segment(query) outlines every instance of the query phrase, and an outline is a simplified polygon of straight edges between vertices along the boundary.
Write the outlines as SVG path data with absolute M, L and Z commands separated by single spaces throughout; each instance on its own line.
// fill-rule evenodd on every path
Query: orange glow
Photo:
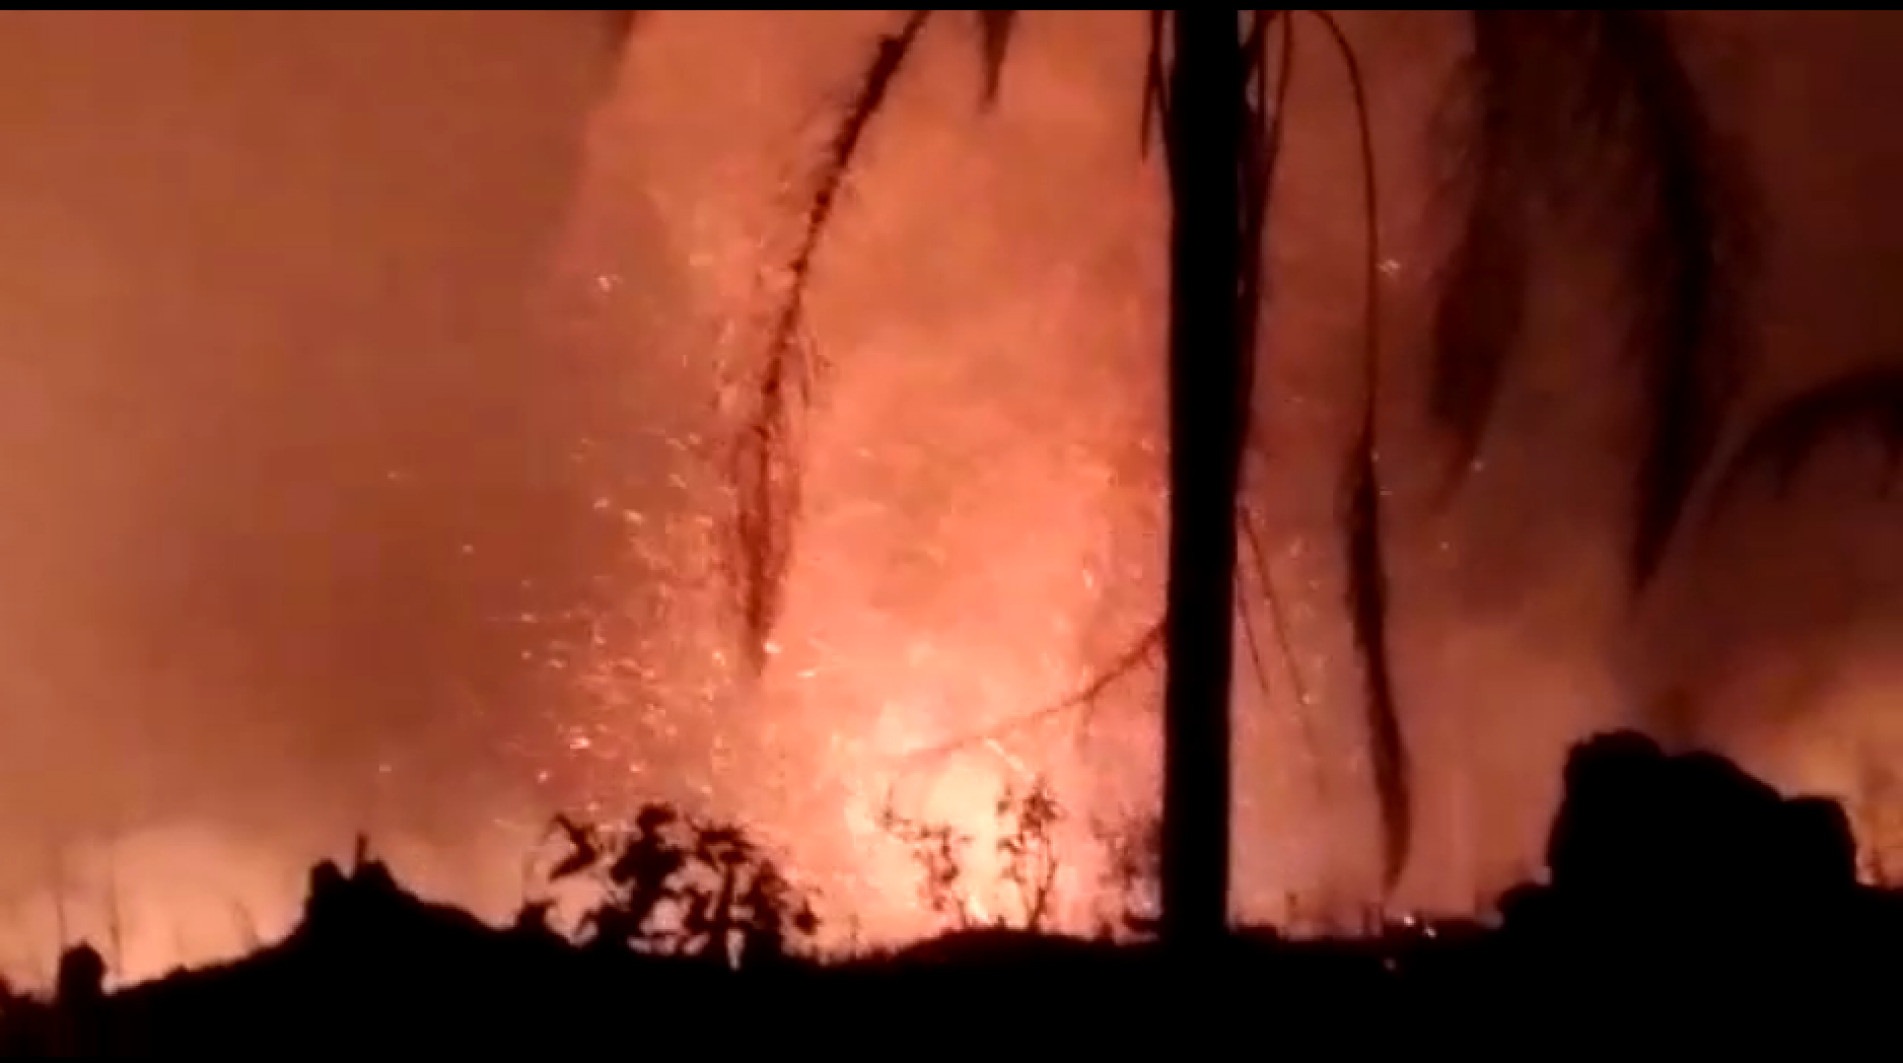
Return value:
M 823 257 L 812 303 L 821 356 L 832 366 L 804 442 L 808 483 L 783 624 L 764 676 L 749 682 L 732 672 L 732 628 L 721 612 L 712 525 L 725 511 L 715 448 L 725 426 L 715 396 L 754 338 L 745 327 L 785 233 L 786 198 L 771 193 L 799 171 L 823 125 L 794 130 L 768 102 L 795 92 L 822 99 L 841 82 L 831 71 L 775 53 L 744 82 L 710 76 L 714 51 L 793 31 L 850 71 L 861 17 L 783 25 L 719 16 L 635 46 L 613 99 L 595 118 L 590 167 L 562 253 L 581 343 L 605 357 L 659 356 L 699 405 L 658 412 L 657 449 L 624 451 L 631 462 L 667 461 L 690 515 L 630 525 L 632 603 L 609 614 L 582 682 L 593 692 L 591 752 L 634 744 L 643 754 L 601 757 L 588 775 L 622 793 L 675 770 L 654 770 L 656 741 L 714 765 L 680 796 L 730 811 L 786 840 L 839 913 L 850 909 L 866 938 L 921 933 L 934 925 L 916 904 L 918 868 L 874 822 L 888 796 L 905 816 L 948 823 L 971 837 L 972 877 L 990 914 L 998 798 L 1006 784 L 1044 773 L 1074 814 L 1065 828 L 1076 926 L 1094 897 L 1091 816 L 1147 801 L 1154 782 L 1154 723 L 1141 708 L 1154 673 L 1120 684 L 1095 707 L 972 739 L 1066 696 L 1154 620 L 1156 487 L 1154 388 L 1128 386 L 1156 335 L 1155 173 L 1130 162 L 1126 130 L 1087 86 L 1115 76 L 1033 47 L 1014 82 L 1030 107 L 976 122 L 948 54 L 927 50 L 883 125 Z M 619 271 L 620 239 L 678 248 L 681 298 L 655 308 L 626 286 L 604 295 L 595 279 Z M 959 198 L 955 212 L 998 217 L 999 231 L 950 238 L 925 228 L 915 205 L 934 189 Z M 1040 150 L 1046 179 L 1025 184 L 1023 158 L 1055 123 L 1074 132 L 1064 151 Z M 1113 56 L 1141 44 L 1121 19 L 1099 19 L 1094 31 Z M 1068 194 L 1082 175 L 1109 172 L 1114 158 L 1124 179 L 1087 198 Z M 1112 309 L 1094 288 L 1103 277 L 1147 278 Z M 693 629 L 655 632 L 654 614 L 692 619 Z M 1003 291 L 992 281 L 1003 265 L 1016 279 Z
M 1165 216 L 1160 161 L 1136 143 L 1145 21 L 1133 12 L 1027 13 L 993 111 L 985 114 L 970 20 L 935 24 L 872 131 L 816 265 L 809 324 L 826 369 L 802 442 L 809 478 L 782 623 L 764 675 L 741 677 L 717 549 L 728 514 L 720 449 L 812 159 L 888 12 L 651 12 L 624 54 L 575 12 L 0 13 L 0 119 L 21 146 L 0 163 L 0 336 L 0 503 L 0 687 L 0 970 L 38 979 L 60 935 L 119 939 L 126 978 L 230 953 L 291 923 L 309 865 L 366 829 L 406 883 L 500 920 L 522 899 L 529 851 L 556 809 L 610 819 L 654 798 L 749 825 L 820 891 L 828 945 L 928 932 L 915 863 L 876 823 L 882 805 L 971 835 L 972 918 L 998 917 L 995 804 L 1005 784 L 1046 775 L 1063 807 L 1061 924 L 1088 928 L 1100 902 L 1094 822 L 1155 812 L 1158 677 L 1142 669 L 1084 708 L 1014 723 L 1077 690 L 1158 619 Z M 1465 495 L 1440 507 L 1437 448 L 1419 426 L 1441 156 L 1427 141 L 1467 35 L 1455 12 L 1339 12 L 1367 75 L 1381 196 L 1383 333 L 1394 405 L 1382 414 L 1401 716 L 1416 758 L 1416 848 L 1396 905 L 1463 910 L 1528 869 L 1539 849 L 1563 749 L 1583 731 L 1639 720 L 1655 690 L 1690 688 L 1700 736 L 1776 782 L 1848 795 L 1872 837 L 1903 793 L 1859 762 L 1895 758 L 1895 510 L 1853 509 L 1824 492 L 1689 547 L 1636 619 L 1622 574 L 1632 435 L 1608 381 L 1621 345 L 1554 247 L 1528 332 L 1526 364 Z M 1258 653 L 1236 655 L 1236 911 L 1252 920 L 1344 921 L 1377 898 L 1359 679 L 1340 604 L 1339 457 L 1360 396 L 1364 270 L 1355 127 L 1339 64 L 1301 44 L 1276 186 L 1252 511 L 1282 609 L 1251 615 Z M 1710 85 L 1721 118 L 1749 143 L 1769 214 L 1763 361 L 1780 388 L 1819 370 L 1819 358 L 1887 353 L 1896 217 L 1887 123 L 1895 32 L 1853 14 L 1691 15 L 1737 50 Z

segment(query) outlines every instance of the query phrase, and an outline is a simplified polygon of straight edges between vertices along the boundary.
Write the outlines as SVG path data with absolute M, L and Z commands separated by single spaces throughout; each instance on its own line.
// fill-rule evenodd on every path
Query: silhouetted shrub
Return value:
M 696 957 L 725 966 L 758 965 L 783 959 L 809 944 L 819 926 L 807 893 L 794 885 L 739 826 L 696 820 L 663 803 L 648 803 L 625 827 L 601 828 L 558 816 L 553 824 L 569 848 L 548 874 L 552 882 L 587 875 L 597 884 L 600 893 L 577 927 L 577 938 L 588 946 L 623 948 L 650 954 Z M 518 928 L 548 927 L 548 903 L 534 901 L 518 916 Z

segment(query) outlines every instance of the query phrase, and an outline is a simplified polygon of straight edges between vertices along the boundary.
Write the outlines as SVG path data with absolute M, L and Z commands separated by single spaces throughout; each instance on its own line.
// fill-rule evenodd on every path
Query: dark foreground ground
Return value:
M 1659 1048 L 1669 1036 L 1679 1048 L 1892 1055 L 1903 1010 L 1903 896 L 1855 883 L 1855 849 L 1842 811 L 1830 801 L 1785 798 L 1715 756 L 1667 756 L 1636 735 L 1597 738 L 1574 752 L 1548 849 L 1549 883 L 1518 888 L 1502 898 L 1500 925 L 1411 926 L 1370 941 L 1291 942 L 1269 933 L 1238 933 L 1225 952 L 1186 963 L 1152 948 L 994 931 L 958 933 L 898 953 L 823 966 L 790 960 L 733 971 L 702 962 L 575 945 L 534 926 L 499 930 L 406 893 L 374 862 L 341 877 L 316 876 L 303 923 L 285 940 L 240 960 L 103 995 L 91 952 L 70 953 L 56 999 L 10 997 L 0 1004 L 0 1051 L 12 1056 L 273 1056 L 392 1052 L 631 1055 L 686 1051 L 724 1057 L 778 1053 L 900 1054 L 1171 1051 L 1191 1058 L 1290 1047 L 1314 1052 L 1436 1045 L 1548 1056 Z

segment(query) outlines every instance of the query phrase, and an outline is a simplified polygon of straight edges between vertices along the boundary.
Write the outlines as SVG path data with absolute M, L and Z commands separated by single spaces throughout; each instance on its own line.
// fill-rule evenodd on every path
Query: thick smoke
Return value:
M 5 582 L 1 826 L 10 896 L 48 885 L 67 846 L 174 835 L 196 839 L 175 849 L 129 840 L 119 889 L 184 878 L 202 882 L 205 906 L 225 912 L 243 881 L 295 878 L 310 856 L 344 847 L 355 828 L 464 856 L 483 846 L 489 820 L 526 807 L 510 743 L 537 740 L 536 714 L 559 707 L 543 654 L 549 625 L 522 619 L 579 607 L 616 539 L 596 515 L 574 449 L 595 425 L 597 382 L 531 331 L 529 297 L 577 183 L 583 127 L 619 52 L 606 17 L 583 14 L 200 13 L 6 14 L 0 40 L 8 150 L 0 167 L 0 231 L 7 232 L 0 465 L 10 515 L 0 533 Z M 286 897 L 240 899 L 275 919 Z

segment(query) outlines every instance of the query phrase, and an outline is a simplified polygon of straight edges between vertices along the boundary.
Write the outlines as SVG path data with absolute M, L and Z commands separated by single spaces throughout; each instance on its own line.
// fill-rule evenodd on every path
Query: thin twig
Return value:
M 116 871 L 116 855 L 110 846 L 107 851 L 108 941 L 112 956 L 111 971 L 119 978 L 125 977 L 123 923 Z
M 997 745 L 1001 738 L 1079 709 L 1085 712 L 1083 723 L 1108 689 L 1149 662 L 1162 645 L 1163 623 L 1158 621 L 1145 630 L 1125 651 L 1113 659 L 1108 666 L 1080 688 L 1041 708 L 1020 714 L 977 732 L 901 754 L 897 761 L 907 764 L 936 759 L 979 745 Z

